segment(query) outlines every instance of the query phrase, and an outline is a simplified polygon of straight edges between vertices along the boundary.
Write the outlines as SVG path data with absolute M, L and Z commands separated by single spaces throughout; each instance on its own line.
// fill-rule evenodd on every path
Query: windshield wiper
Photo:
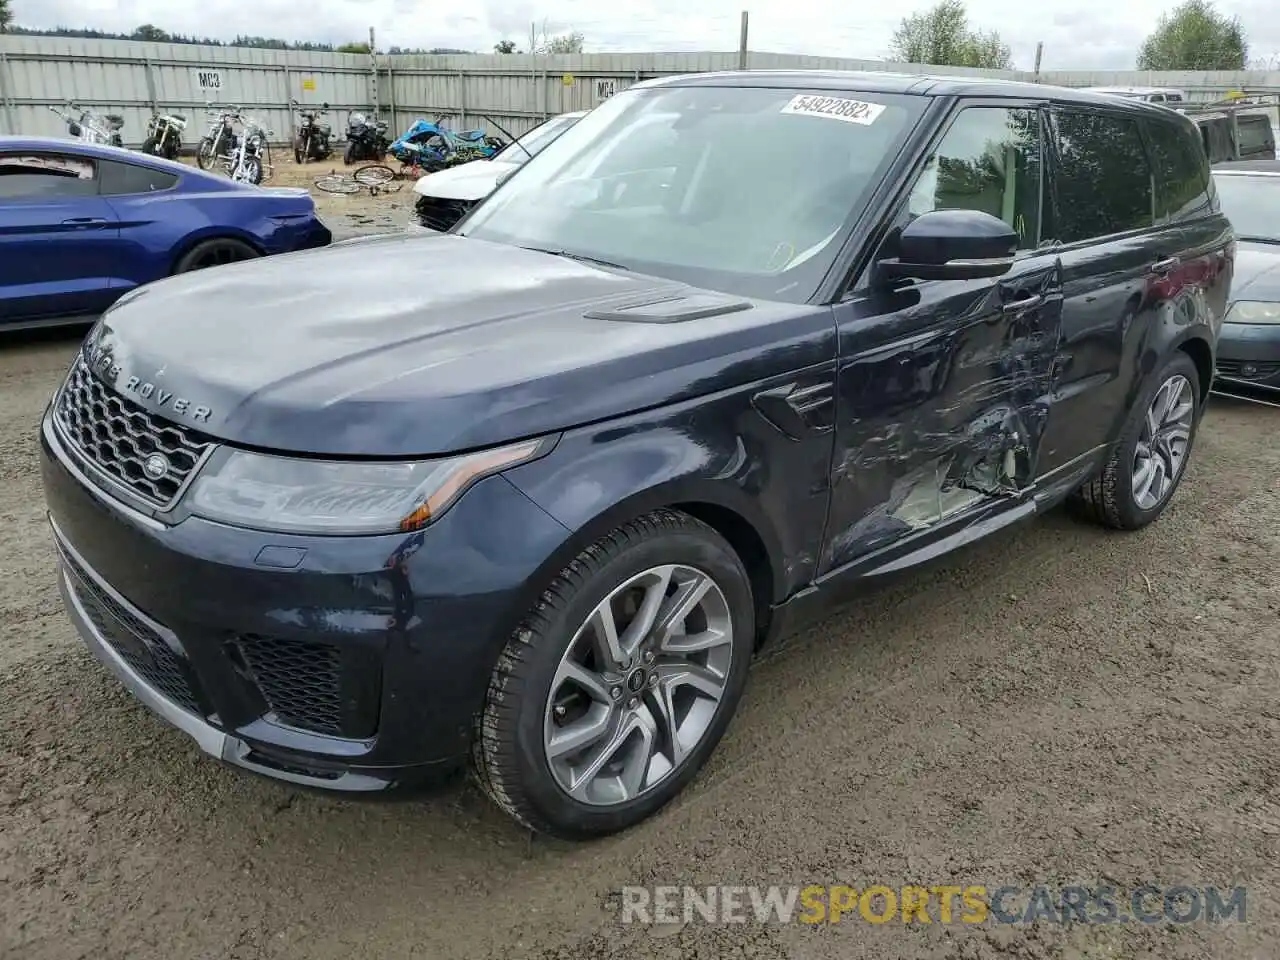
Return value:
M 628 267 L 611 261 L 565 250 L 524 245 L 517 245 L 524 249 L 591 264 L 603 267 L 632 272 Z
M 1280 244 L 1280 237 L 1268 237 L 1244 235 L 1237 235 L 1236 239 L 1239 241 L 1260 243 L 1267 244 Z

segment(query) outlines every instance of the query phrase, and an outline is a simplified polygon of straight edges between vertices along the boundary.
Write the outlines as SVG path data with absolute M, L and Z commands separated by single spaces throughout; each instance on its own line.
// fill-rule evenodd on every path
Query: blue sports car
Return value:
M 328 246 L 332 234 L 317 217 L 313 200 L 305 189 L 259 187 L 243 184 L 175 162 L 113 147 L 57 139 L 0 136 L 0 328 L 11 329 L 91 320 L 133 288 L 178 273 L 262 256 Z

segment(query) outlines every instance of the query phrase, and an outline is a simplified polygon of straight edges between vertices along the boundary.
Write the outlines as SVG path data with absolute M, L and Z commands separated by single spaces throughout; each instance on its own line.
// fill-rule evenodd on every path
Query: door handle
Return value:
M 84 217 L 82 218 L 74 218 L 63 220 L 61 224 L 74 227 L 94 227 L 105 226 L 107 222 L 105 218 Z
M 1154 273 L 1160 275 L 1165 275 L 1180 266 L 1181 262 L 1180 258 L 1176 257 L 1166 258 L 1151 265 L 1150 270 Z
M 1039 307 L 1044 301 L 1044 296 L 1039 294 L 1002 304 L 1000 308 L 1000 315 L 1006 315 L 1015 314 Z

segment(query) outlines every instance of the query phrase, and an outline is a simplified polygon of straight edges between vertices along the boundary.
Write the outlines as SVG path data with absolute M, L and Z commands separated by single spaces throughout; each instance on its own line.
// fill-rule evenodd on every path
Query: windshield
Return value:
M 536 155 L 582 118 L 576 117 L 555 117 L 541 124 L 494 153 L 491 159 L 512 163 L 523 163 L 529 159 L 531 155 Z
M 1222 210 L 1230 221 L 1239 239 L 1280 243 L 1280 176 L 1264 175 L 1217 174 L 1214 179 Z
M 815 293 L 855 219 L 928 102 L 923 98 L 896 95 L 808 92 L 787 89 L 674 86 L 629 91 L 608 99 L 531 161 L 475 211 L 457 232 L 471 237 L 558 252 L 741 295 L 803 303 Z

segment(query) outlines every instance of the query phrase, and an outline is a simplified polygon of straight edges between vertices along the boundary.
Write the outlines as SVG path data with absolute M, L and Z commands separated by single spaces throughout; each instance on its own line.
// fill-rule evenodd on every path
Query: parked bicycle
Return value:
M 296 100 L 292 100 L 291 105 L 299 112 L 301 119 L 294 141 L 294 155 L 296 163 L 302 164 L 311 160 L 325 160 L 332 154 L 331 138 L 332 130 L 330 124 L 322 122 L 321 118 L 327 111 L 329 106 L 327 102 L 323 103 L 320 109 L 304 110 Z
M 63 119 L 71 136 L 83 142 L 123 147 L 121 132 L 124 125 L 124 118 L 118 114 L 101 114 L 91 108 L 86 108 L 67 100 L 66 110 L 51 106 L 50 110 Z
M 187 118 L 179 114 L 157 114 L 152 116 L 148 124 L 147 136 L 142 145 L 141 152 L 176 160 L 182 148 L 182 134 L 187 124 Z
M 367 189 L 372 197 L 387 192 L 398 192 L 404 184 L 398 183 L 392 186 L 398 174 L 390 167 L 382 164 L 370 164 L 358 168 L 350 174 L 333 171 L 314 180 L 315 188 L 327 193 L 349 195 L 359 193 Z

